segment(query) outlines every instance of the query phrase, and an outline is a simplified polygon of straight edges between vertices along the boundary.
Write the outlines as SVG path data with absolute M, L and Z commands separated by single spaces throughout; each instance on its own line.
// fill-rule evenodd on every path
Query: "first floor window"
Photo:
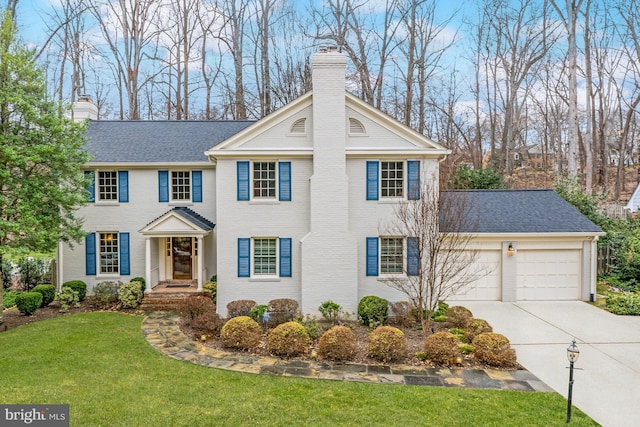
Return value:
M 276 162 L 253 162 L 253 198 L 276 198 Z
M 383 161 L 381 164 L 381 197 L 403 197 L 404 191 L 404 164 L 402 161 L 398 162 L 389 162 Z
M 253 240 L 254 246 L 253 252 L 254 256 L 254 269 L 253 273 L 256 275 L 274 275 L 277 273 L 276 268 L 277 263 L 276 242 L 276 238 L 257 238 Z
M 171 197 L 173 201 L 187 201 L 191 199 L 191 186 L 190 171 L 171 171 Z
M 106 232 L 102 233 L 99 233 L 99 249 L 100 269 L 100 273 L 103 274 L 119 273 L 120 268 L 119 251 L 119 237 L 118 233 L 112 232 Z
M 398 274 L 403 273 L 403 253 L 404 239 L 401 237 L 380 237 L 380 272 L 383 274 Z
M 117 171 L 98 171 L 98 200 L 103 201 L 118 201 L 118 194 Z

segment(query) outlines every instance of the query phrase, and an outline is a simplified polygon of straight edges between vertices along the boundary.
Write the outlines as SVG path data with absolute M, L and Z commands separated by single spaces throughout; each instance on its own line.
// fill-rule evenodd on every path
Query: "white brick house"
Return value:
M 218 310 L 224 315 L 228 301 L 251 298 L 262 305 L 275 298 L 291 298 L 299 301 L 303 313 L 315 313 L 322 302 L 331 299 L 353 313 L 361 297 L 374 294 L 396 301 L 407 298 L 383 283 L 384 274 L 394 274 L 408 258 L 404 236 L 379 236 L 379 224 L 392 215 L 394 202 L 414 194 L 420 179 L 431 179 L 437 186 L 439 162 L 449 150 L 389 117 L 345 91 L 345 56 L 330 49 L 312 57 L 313 91 L 257 122 L 130 122 L 90 121 L 88 131 L 88 147 L 94 158 L 87 166 L 87 173 L 95 178 L 91 202 L 80 210 L 88 235 L 83 243 L 72 248 L 61 243 L 58 251 L 59 281 L 83 279 L 90 287 L 104 280 L 127 281 L 136 276 L 146 277 L 148 293 L 159 282 L 170 280 L 196 280 L 199 288 L 214 274 L 218 281 Z M 498 271 L 469 293 L 480 299 L 518 299 L 518 269 L 502 254 L 509 242 L 522 242 L 522 248 L 549 240 L 543 233 L 547 223 L 541 222 L 533 232 L 513 224 L 512 229 L 495 232 L 489 227 L 483 237 L 488 249 L 481 262 L 493 263 Z M 568 209 L 569 219 L 562 230 L 554 231 L 554 251 L 572 251 L 569 270 L 580 273 L 571 279 L 575 290 L 561 295 L 563 299 L 587 299 L 595 282 L 595 240 L 601 231 L 578 213 Z M 560 206 L 563 202 L 544 197 L 541 202 Z M 506 193 L 503 202 L 517 193 Z

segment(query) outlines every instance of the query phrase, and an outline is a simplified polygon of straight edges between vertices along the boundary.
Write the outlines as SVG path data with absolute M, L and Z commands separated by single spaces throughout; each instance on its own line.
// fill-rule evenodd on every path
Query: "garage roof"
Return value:
M 87 140 L 86 148 L 93 157 L 91 162 L 118 163 L 209 162 L 205 152 L 253 123 L 253 121 L 116 121 L 101 120 L 90 121 L 86 132 Z
M 441 196 L 441 201 L 443 205 L 450 203 L 452 207 L 463 206 L 462 210 L 467 211 L 465 223 L 461 225 L 461 232 L 478 233 L 573 233 L 604 234 L 602 230 L 574 207 L 551 189 L 534 189 L 530 190 L 464 190 L 442 191 Z M 447 220 L 441 219 L 441 225 L 447 227 Z

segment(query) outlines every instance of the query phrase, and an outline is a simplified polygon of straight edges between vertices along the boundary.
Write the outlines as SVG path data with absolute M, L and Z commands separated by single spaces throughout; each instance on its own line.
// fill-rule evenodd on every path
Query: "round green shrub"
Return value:
M 63 286 L 59 295 L 60 307 L 60 312 L 63 313 L 68 312 L 72 306 L 76 308 L 80 307 L 78 292 L 67 286 Z
M 310 338 L 304 326 L 296 321 L 291 321 L 279 325 L 272 330 L 269 334 L 267 342 L 267 349 L 273 354 L 280 356 L 296 356 L 307 352 L 310 344 Z
M 389 301 L 383 298 L 375 296 L 365 296 L 360 301 L 358 305 L 358 315 L 364 325 L 371 326 L 381 325 L 385 323 L 388 317 L 388 313 Z
M 459 349 L 460 341 L 457 336 L 449 332 L 443 331 L 441 332 L 437 332 L 429 336 L 425 339 L 424 348 L 426 356 L 428 359 L 437 364 L 448 366 L 455 363 L 460 354 Z
M 197 336 L 204 335 L 218 337 L 220 334 L 221 329 L 224 324 L 224 320 L 216 313 L 212 311 L 208 311 L 199 315 L 188 323 L 189 326 Z
M 385 362 L 390 362 L 400 360 L 406 357 L 406 340 L 402 331 L 397 328 L 389 326 L 380 326 L 370 333 L 367 339 L 367 355 L 375 359 Z
M 138 307 L 142 301 L 143 297 L 143 292 L 140 286 L 140 282 L 133 281 L 128 283 L 123 284 L 117 291 L 119 304 L 121 308 L 132 309 Z
M 132 282 L 138 282 L 140 286 L 141 291 L 143 294 L 144 295 L 145 290 L 146 292 L 146 280 L 142 277 L 135 277 L 129 281 Z
M 355 335 L 351 329 L 345 326 L 334 326 L 323 334 L 320 338 L 318 345 L 318 353 L 321 358 L 337 361 L 349 360 L 353 358 L 356 352 L 356 339 Z
M 228 303 L 226 307 L 228 312 L 228 317 L 232 318 L 242 316 L 249 316 L 252 308 L 253 308 L 258 304 L 252 300 L 236 300 Z
M 330 300 L 322 302 L 318 309 L 321 314 L 322 314 L 323 318 L 332 324 L 335 324 L 342 309 L 341 305 Z
M 245 350 L 255 348 L 260 342 L 262 331 L 258 323 L 248 316 L 239 316 L 229 319 L 224 325 L 221 330 L 220 337 L 222 344 L 226 347 L 241 349 Z
M 454 306 L 447 308 L 446 313 L 447 321 L 454 327 L 460 328 L 464 329 L 473 317 L 472 312 L 466 308 L 462 306 Z
M 472 318 L 464 330 L 466 336 L 468 341 L 472 342 L 475 337 L 483 333 L 494 332 L 491 326 L 486 320 L 477 318 Z
M 73 280 L 63 283 L 62 287 L 68 287 L 77 292 L 78 292 L 78 295 L 79 301 L 83 301 L 85 299 L 87 292 L 87 287 L 86 283 L 80 280 Z
M 16 306 L 20 312 L 25 315 L 31 315 L 40 307 L 43 298 L 41 293 L 37 292 L 24 292 L 17 295 L 15 300 Z
M 474 349 L 473 355 L 480 361 L 492 366 L 501 367 L 512 367 L 516 365 L 516 356 L 515 351 L 511 348 L 509 340 L 505 336 L 501 334 L 490 332 L 479 334 L 472 342 Z
M 40 307 L 47 307 L 50 303 L 54 301 L 56 293 L 56 289 L 54 285 L 38 285 L 33 288 L 33 292 L 39 292 L 42 296 L 42 302 Z

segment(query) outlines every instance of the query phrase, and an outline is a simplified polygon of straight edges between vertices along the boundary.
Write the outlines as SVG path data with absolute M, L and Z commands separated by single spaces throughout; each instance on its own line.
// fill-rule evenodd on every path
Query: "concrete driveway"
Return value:
M 569 374 L 566 350 L 574 337 L 580 352 L 574 373 L 573 404 L 604 426 L 638 426 L 640 421 L 640 316 L 617 316 L 582 302 L 537 302 L 530 301 L 513 303 L 495 302 L 465 302 L 458 303 L 470 309 L 476 318 L 484 318 L 493 326 L 494 330 L 508 337 L 517 353 L 518 361 L 533 374 L 563 396 L 567 396 Z

